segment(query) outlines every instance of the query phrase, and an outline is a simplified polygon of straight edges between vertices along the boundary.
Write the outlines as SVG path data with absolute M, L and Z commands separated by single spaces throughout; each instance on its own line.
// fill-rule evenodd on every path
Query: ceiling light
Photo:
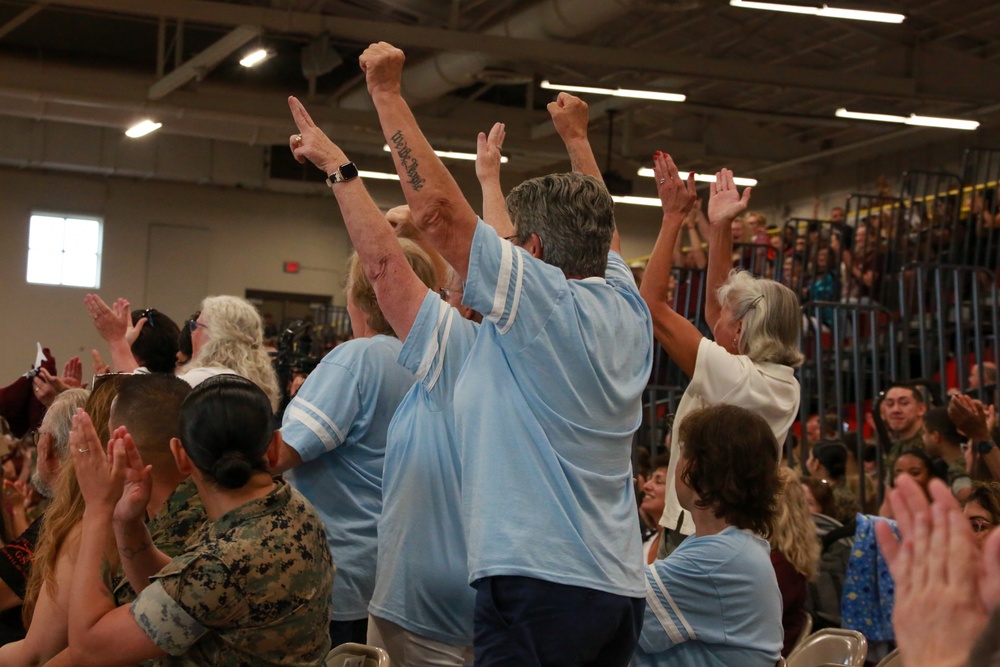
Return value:
M 249 68 L 253 67 L 260 63 L 267 58 L 269 54 L 267 50 L 260 48 L 248 54 L 239 61 L 240 65 Z
M 445 158 L 464 160 L 476 160 L 478 156 L 474 153 L 459 152 L 451 151 L 442 151 L 434 150 L 435 155 Z M 384 152 L 391 152 L 391 148 L 386 143 L 383 147 Z M 509 160 L 507 156 L 501 156 L 501 163 L 507 163 Z
M 734 177 L 734 184 L 738 186 L 756 186 L 758 182 L 756 179 L 738 177 Z M 695 181 L 700 182 L 712 183 L 716 182 L 716 176 L 713 174 L 701 174 L 695 173 Z M 652 168 L 643 167 L 638 170 L 638 175 L 645 177 L 655 177 L 655 172 Z M 689 172 L 679 171 L 678 174 L 682 180 L 686 180 L 689 176 Z
M 768 2 L 759 2 L 752 0 L 730 0 L 730 5 L 734 7 L 809 15 L 826 18 L 834 18 L 900 24 L 906 19 L 905 15 L 896 13 L 829 7 L 828 5 L 816 6 L 791 5 Z
M 378 172 L 359 170 L 358 175 L 363 178 L 377 179 L 382 180 L 394 180 L 399 181 L 400 177 L 394 173 Z
M 651 197 L 623 196 L 614 195 L 612 198 L 615 203 L 632 204 L 637 205 L 661 207 L 662 203 L 659 198 Z
M 129 138 L 136 138 L 144 136 L 162 127 L 162 123 L 155 122 L 149 119 L 146 119 L 130 127 L 125 133 Z
M 556 84 L 543 80 L 539 84 L 542 89 L 560 90 L 570 92 L 601 94 L 617 97 L 653 100 L 671 102 L 682 102 L 686 101 L 686 95 L 681 94 L 617 88 L 617 89 Z
M 980 125 L 979 121 L 935 117 L 921 116 L 913 114 L 906 116 L 857 112 L 848 111 L 844 108 L 840 108 L 835 111 L 835 116 L 845 118 L 905 124 L 909 125 L 961 130 L 976 130 Z

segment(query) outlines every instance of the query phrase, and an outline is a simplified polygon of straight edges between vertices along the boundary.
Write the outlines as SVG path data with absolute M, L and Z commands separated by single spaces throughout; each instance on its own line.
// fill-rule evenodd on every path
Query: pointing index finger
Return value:
M 316 126 L 311 117 L 298 99 L 291 95 L 288 99 L 289 106 L 295 123 L 299 131 L 302 132 Z

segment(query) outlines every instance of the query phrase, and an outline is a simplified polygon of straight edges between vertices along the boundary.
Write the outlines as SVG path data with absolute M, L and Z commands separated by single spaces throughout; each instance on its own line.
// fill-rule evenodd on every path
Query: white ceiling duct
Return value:
M 630 10 L 632 5 L 625 0 L 591 0 L 587 2 L 576 0 L 548 0 L 511 16 L 486 29 L 483 34 L 528 39 L 550 40 L 571 39 L 596 28 Z M 476 83 L 476 74 L 498 60 L 495 56 L 473 53 L 449 53 L 445 52 L 404 69 L 402 87 L 407 100 L 414 105 L 435 99 L 453 90 Z M 368 109 L 373 105 L 364 85 L 341 97 L 340 106 L 351 109 Z

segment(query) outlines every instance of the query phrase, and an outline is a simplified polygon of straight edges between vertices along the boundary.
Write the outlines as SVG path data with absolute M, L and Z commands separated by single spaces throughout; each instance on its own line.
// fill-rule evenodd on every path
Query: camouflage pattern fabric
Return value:
M 194 481 L 189 477 L 183 481 L 167 499 L 156 515 L 147 524 L 153 544 L 166 555 L 174 558 L 185 552 L 188 541 L 202 526 L 206 520 L 205 512 Z M 134 601 L 137 596 L 127 579 L 120 564 L 116 574 L 113 590 L 116 606 L 124 606 Z
M 276 479 L 277 487 L 266 497 L 249 502 L 213 522 L 207 522 L 190 542 L 191 548 L 159 572 L 131 606 L 132 616 L 154 643 L 171 656 L 154 661 L 152 665 L 193 667 L 282 666 L 306 667 L 321 664 L 330 647 L 328 631 L 334 571 L 323 525 L 313 507 L 284 481 Z

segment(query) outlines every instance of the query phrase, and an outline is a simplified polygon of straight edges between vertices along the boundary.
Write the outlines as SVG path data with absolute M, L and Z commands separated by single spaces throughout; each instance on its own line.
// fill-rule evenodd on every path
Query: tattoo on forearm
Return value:
M 153 544 L 150 536 L 144 525 L 141 531 L 129 530 L 125 530 L 122 534 L 122 538 L 123 546 L 119 546 L 118 550 L 122 557 L 130 561 L 134 560 L 137 556 L 153 548 Z
M 124 559 L 131 561 L 133 560 L 141 554 L 151 549 L 153 546 L 152 542 L 147 540 L 145 543 L 135 546 L 127 545 L 119 548 L 119 552 Z
M 426 181 L 418 172 L 419 161 L 411 155 L 411 150 L 407 145 L 405 139 L 401 130 L 395 133 L 390 139 L 399 158 L 402 166 L 407 175 L 409 184 L 415 192 L 421 190 Z
M 107 557 L 102 557 L 100 570 L 101 578 L 101 594 L 108 599 L 113 600 L 113 596 L 111 591 L 114 587 L 115 575 L 115 570 Z

